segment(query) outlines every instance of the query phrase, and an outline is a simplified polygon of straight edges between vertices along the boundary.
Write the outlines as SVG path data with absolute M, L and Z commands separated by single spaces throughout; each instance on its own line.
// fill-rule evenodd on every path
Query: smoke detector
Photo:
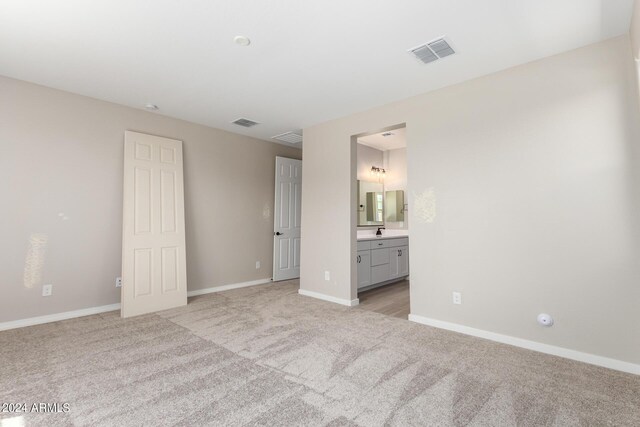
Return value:
M 234 41 L 237 45 L 242 46 L 246 46 L 250 45 L 251 42 L 249 38 L 245 36 L 241 35 L 239 35 L 234 37 Z

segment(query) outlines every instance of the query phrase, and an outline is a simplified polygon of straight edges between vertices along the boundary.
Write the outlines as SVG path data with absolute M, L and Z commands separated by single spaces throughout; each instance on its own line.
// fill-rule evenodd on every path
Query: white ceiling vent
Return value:
M 301 132 L 292 131 L 290 132 L 286 132 L 272 137 L 272 139 L 274 139 L 280 141 L 294 144 L 299 143 L 301 143 L 303 140 L 301 133 Z
M 451 55 L 455 53 L 455 52 L 449 43 L 442 37 L 420 46 L 410 49 L 409 52 L 414 54 L 417 59 L 426 64 Z
M 239 118 L 230 123 L 232 123 L 240 126 L 249 128 L 259 124 L 259 123 L 249 119 L 243 118 Z

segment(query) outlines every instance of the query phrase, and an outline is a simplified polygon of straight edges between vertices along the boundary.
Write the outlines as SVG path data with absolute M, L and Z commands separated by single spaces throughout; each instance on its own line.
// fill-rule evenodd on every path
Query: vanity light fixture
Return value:
M 374 166 L 372 166 L 371 169 L 370 173 L 373 175 L 377 176 L 379 178 L 384 178 L 386 174 L 386 170 L 385 169 Z

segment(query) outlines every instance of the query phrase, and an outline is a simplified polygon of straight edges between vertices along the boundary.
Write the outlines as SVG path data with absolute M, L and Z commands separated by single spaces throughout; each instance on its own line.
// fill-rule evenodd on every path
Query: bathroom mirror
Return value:
M 357 193 L 358 204 L 357 208 L 358 226 L 380 226 L 384 225 L 384 208 L 383 185 L 382 183 L 364 181 L 358 180 L 358 195 Z
M 404 190 L 396 190 L 394 191 L 386 191 L 385 194 L 386 211 L 385 220 L 391 222 L 400 222 L 404 221 Z

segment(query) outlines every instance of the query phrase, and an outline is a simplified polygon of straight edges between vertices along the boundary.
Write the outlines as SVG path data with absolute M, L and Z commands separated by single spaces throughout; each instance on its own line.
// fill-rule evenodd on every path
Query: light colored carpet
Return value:
M 293 281 L 236 290 L 193 298 L 186 307 L 124 320 L 115 312 L 0 333 L 0 402 L 69 402 L 70 412 L 53 414 L 0 414 L 0 426 L 10 418 L 26 425 L 59 426 L 201 425 L 410 426 L 563 426 L 596 425 L 640 426 L 640 381 L 639 377 L 440 330 L 357 308 L 348 308 L 297 295 L 298 283 Z

